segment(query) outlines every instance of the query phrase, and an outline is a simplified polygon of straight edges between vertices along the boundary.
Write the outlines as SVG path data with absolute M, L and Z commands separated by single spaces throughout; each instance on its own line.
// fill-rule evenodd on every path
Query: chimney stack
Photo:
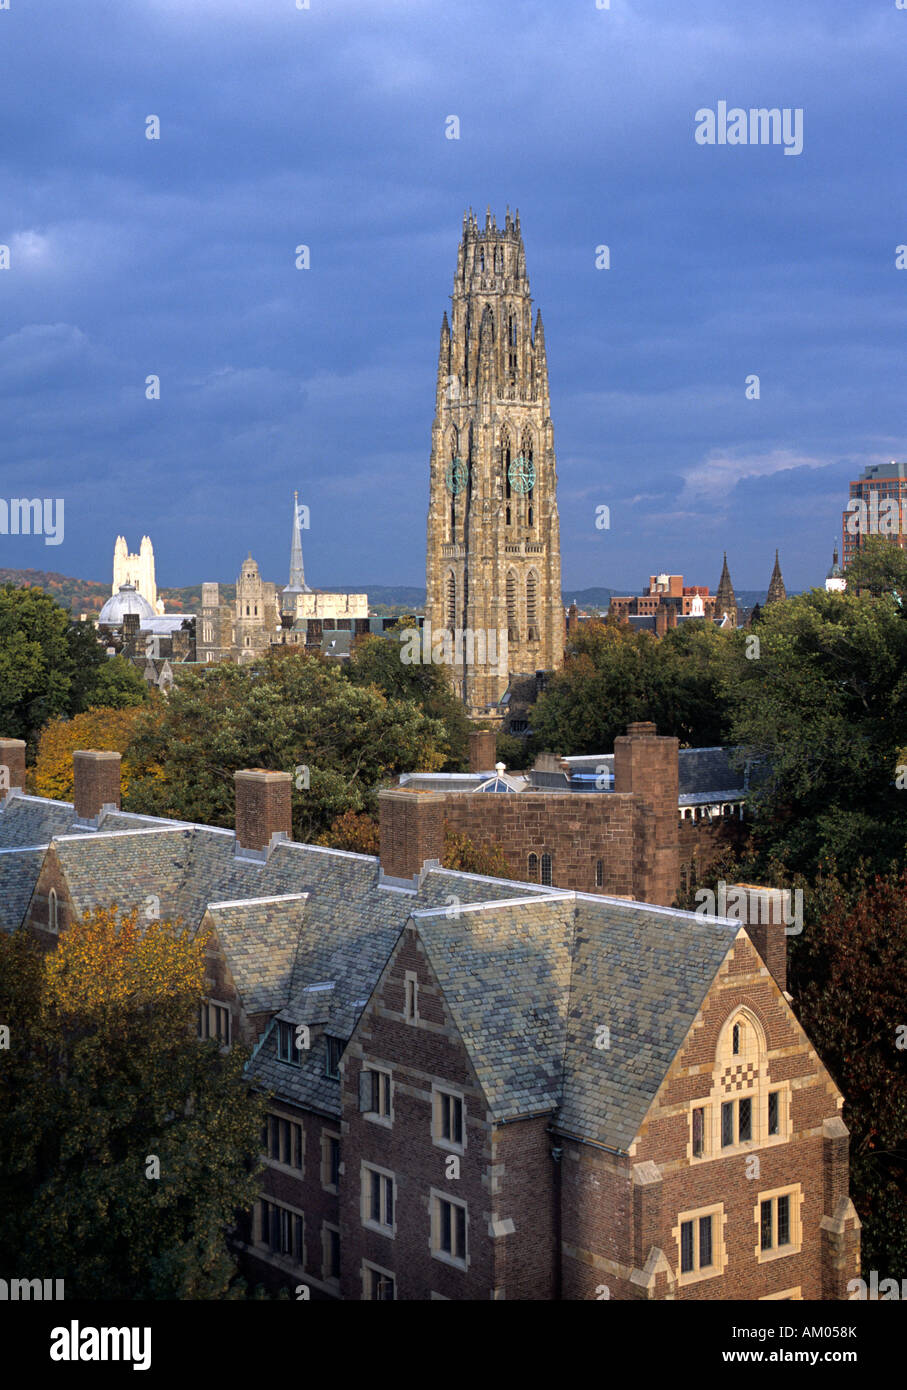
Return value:
M 469 733 L 469 773 L 491 772 L 494 768 L 496 763 L 496 734 L 492 731 L 484 731 L 474 730 Z
M 292 814 L 291 773 L 253 769 L 234 772 L 236 852 L 266 859 L 276 841 L 292 838 Z
M 379 792 L 380 850 L 380 867 L 387 878 L 411 881 L 422 869 L 427 860 L 441 861 L 444 841 L 443 814 L 446 799 L 444 793 L 429 791 L 420 792 L 401 789 L 390 789 Z
M 119 810 L 121 794 L 121 756 L 117 751 L 79 750 L 73 752 L 74 802 L 76 817 L 79 821 L 97 823 L 104 810 Z
M 25 791 L 25 741 L 20 739 L 4 739 L 0 740 L 0 799 L 10 791 L 15 790 Z
M 657 736 L 655 724 L 647 720 L 628 724 L 626 735 L 614 739 L 614 793 L 632 793 L 640 799 L 643 815 L 639 822 L 633 875 L 634 891 L 641 900 L 669 906 L 675 899 L 679 874 L 678 767 L 678 738 Z
M 791 909 L 791 891 L 748 884 L 735 884 L 727 887 L 728 916 L 741 921 L 756 949 L 783 992 L 787 991 L 787 927 L 795 922 Z

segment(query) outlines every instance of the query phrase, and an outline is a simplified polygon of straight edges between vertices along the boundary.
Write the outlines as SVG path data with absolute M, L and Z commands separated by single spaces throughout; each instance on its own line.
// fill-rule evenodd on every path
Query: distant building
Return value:
M 612 616 L 638 630 L 651 631 L 658 637 L 688 618 L 704 618 L 711 621 L 715 618 L 717 596 L 710 594 L 708 586 L 685 586 L 682 575 L 662 573 L 650 576 L 649 585 L 641 595 L 613 596 L 608 612 Z
M 281 591 L 275 583 L 263 580 L 257 563 L 249 553 L 238 577 L 234 604 L 222 600 L 218 583 L 206 582 L 202 585 L 202 611 L 197 646 L 199 662 L 208 663 L 228 660 L 246 664 L 273 646 L 298 645 L 340 657 L 348 657 L 354 637 L 370 630 L 367 594 L 328 593 L 312 589 L 305 581 L 301 534 L 302 526 L 298 494 L 294 494 L 289 581 Z
M 907 526 L 903 523 L 907 514 L 907 463 L 893 460 L 886 464 L 872 465 L 865 469 L 859 479 L 850 482 L 850 501 L 842 516 L 842 556 L 845 569 L 851 564 L 866 535 L 882 535 L 903 549 L 907 547 Z
M 98 634 L 109 655 L 121 655 L 132 661 L 150 683 L 166 688 L 172 681 L 172 665 L 196 661 L 196 619 L 194 614 L 159 614 L 132 583 L 125 582 L 104 605 L 98 617 Z
M 142 537 L 139 552 L 135 554 L 128 553 L 126 539 L 122 536 L 118 536 L 115 543 L 113 562 L 113 579 L 111 596 L 115 597 L 123 585 L 133 585 L 155 613 L 161 616 L 165 611 L 163 602 L 157 595 L 154 554 L 151 539 L 147 535 Z
M 838 559 L 838 549 L 836 544 L 833 553 L 833 563 L 827 574 L 825 581 L 825 590 L 831 592 L 844 592 L 846 588 L 846 581 L 843 570 Z
M 766 605 L 786 599 L 786 590 L 780 567 L 778 550 L 776 549 L 775 561 L 772 572 L 766 598 Z

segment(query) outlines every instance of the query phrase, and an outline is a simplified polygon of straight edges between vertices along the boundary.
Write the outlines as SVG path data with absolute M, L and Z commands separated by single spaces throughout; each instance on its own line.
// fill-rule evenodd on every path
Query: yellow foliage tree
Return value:
M 142 705 L 123 708 L 96 707 L 67 719 L 61 718 L 53 719 L 44 726 L 39 739 L 34 778 L 36 795 L 71 802 L 73 795 L 72 753 L 80 748 L 125 753 L 139 719 L 144 712 Z M 122 792 L 125 801 L 131 769 L 125 760 L 122 767 Z
M 116 905 L 89 912 L 60 936 L 56 949 L 46 960 L 45 999 L 48 1006 L 63 1016 L 87 1021 L 106 1009 L 139 1008 L 166 1002 L 183 1012 L 201 997 L 204 979 L 204 939 L 191 937 L 176 923 L 140 917 L 137 909 L 120 914 Z

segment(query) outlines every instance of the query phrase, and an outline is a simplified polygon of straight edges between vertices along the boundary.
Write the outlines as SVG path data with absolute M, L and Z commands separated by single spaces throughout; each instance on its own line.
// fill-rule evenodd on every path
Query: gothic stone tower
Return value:
M 499 701 L 508 686 L 508 675 L 555 669 L 563 663 L 564 638 L 555 460 L 542 315 L 538 314 L 533 331 L 529 286 L 518 212 L 499 230 L 489 210 L 482 230 L 472 210 L 465 215 L 452 297 L 452 317 L 442 322 L 430 469 L 430 498 L 427 538 L 427 619 L 436 642 L 442 631 L 454 686 L 471 714 L 480 715 Z

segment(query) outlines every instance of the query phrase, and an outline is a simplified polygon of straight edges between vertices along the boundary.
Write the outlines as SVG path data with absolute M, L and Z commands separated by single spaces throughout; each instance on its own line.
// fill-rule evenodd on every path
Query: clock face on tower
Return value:
M 458 458 L 454 458 L 448 465 L 446 472 L 446 484 L 448 489 L 452 494 L 456 495 L 464 491 L 468 480 L 468 467 Z
M 521 454 L 509 464 L 508 477 L 511 488 L 518 493 L 527 493 L 534 487 L 536 479 L 534 467 L 531 461 L 526 459 L 525 455 Z

